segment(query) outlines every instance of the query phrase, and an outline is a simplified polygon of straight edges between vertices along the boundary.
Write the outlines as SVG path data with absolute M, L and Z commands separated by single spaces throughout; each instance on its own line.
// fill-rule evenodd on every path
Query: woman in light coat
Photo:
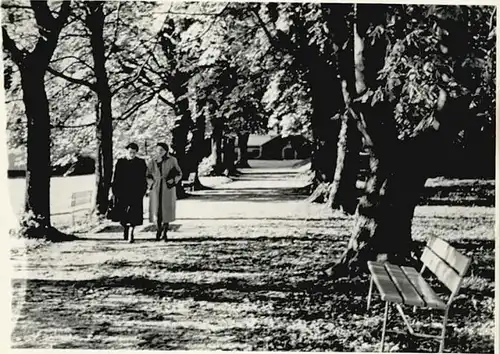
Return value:
M 147 176 L 150 187 L 149 200 L 149 217 L 151 222 L 155 222 L 157 226 L 156 240 L 164 239 L 167 242 L 167 234 L 169 223 L 175 220 L 176 212 L 176 185 L 182 180 L 182 172 L 176 158 L 170 155 L 168 145 L 164 143 L 157 143 L 157 157 L 149 162 Z

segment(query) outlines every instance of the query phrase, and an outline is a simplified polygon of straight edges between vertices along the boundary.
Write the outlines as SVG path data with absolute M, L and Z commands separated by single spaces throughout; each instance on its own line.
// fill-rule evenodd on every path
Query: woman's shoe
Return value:
M 125 225 L 123 235 L 123 239 L 126 240 L 128 239 L 129 228 L 126 226 Z

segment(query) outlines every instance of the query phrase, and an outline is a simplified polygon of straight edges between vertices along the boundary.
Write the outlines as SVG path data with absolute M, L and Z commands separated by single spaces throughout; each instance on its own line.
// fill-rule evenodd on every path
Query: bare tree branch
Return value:
M 32 8 L 34 12 L 35 19 L 39 27 L 39 31 L 42 36 L 46 36 L 51 30 L 54 25 L 55 19 L 50 10 L 48 6 L 47 1 L 39 1 L 31 0 L 30 3 Z
M 2 26 L 3 47 L 9 52 L 11 57 L 16 64 L 20 66 L 23 61 L 24 57 L 23 53 L 16 45 L 16 44 L 9 35 L 5 27 Z
M 72 83 L 85 86 L 89 88 L 94 91 L 98 90 L 95 84 L 82 79 L 74 78 L 64 74 L 48 66 L 47 71 L 53 75 L 64 79 Z
M 260 16 L 257 9 L 254 7 L 252 7 L 251 10 L 252 14 L 256 17 L 257 21 L 260 26 L 264 31 L 271 45 L 276 46 L 276 41 L 275 39 L 270 32 L 262 18 Z
M 169 101 L 162 96 L 161 93 L 158 93 L 158 99 L 159 99 L 164 103 L 171 107 L 171 108 L 175 108 L 176 107 L 174 103 Z
M 151 101 L 155 96 L 156 93 L 152 93 L 142 100 L 137 102 L 131 107 L 124 112 L 120 117 L 121 118 L 116 118 L 113 120 L 122 120 L 122 121 L 127 119 L 133 114 L 140 108 Z
M 67 55 L 69 56 L 65 56 L 58 58 L 54 59 L 50 62 L 55 63 L 64 60 L 69 59 L 73 59 L 77 62 L 85 66 L 93 71 L 94 69 L 93 67 L 80 58 L 77 57 L 72 55 Z M 64 70 L 63 70 L 64 72 L 67 68 Z
M 201 33 L 201 34 L 190 40 L 186 41 L 186 43 L 194 42 L 195 41 L 202 38 L 203 37 L 208 33 L 219 18 L 225 11 L 228 8 L 229 4 L 230 3 L 227 3 L 222 10 L 218 13 L 213 16 L 215 16 L 211 23 L 210 24 L 206 29 L 206 30 Z
M 77 125 L 67 125 L 61 124 L 51 125 L 51 128 L 60 129 L 75 129 L 88 127 L 95 126 L 96 124 L 96 122 L 91 122 L 93 123 L 89 123 Z
M 120 19 L 120 11 L 122 3 L 121 1 L 117 2 L 117 8 L 116 13 L 117 11 L 116 17 L 114 33 L 113 39 L 110 45 L 109 51 L 107 55 L 105 57 L 105 61 L 107 61 L 113 52 L 118 36 L 118 32 Z
M 67 33 L 60 36 L 61 39 L 72 38 L 88 38 L 88 34 L 84 33 Z
M 22 98 L 18 98 L 16 99 L 7 100 L 6 99 L 5 104 L 8 104 L 16 102 L 22 102 L 23 100 Z
M 32 10 L 32 7 L 30 6 L 25 5 L 9 4 L 2 3 L 1 6 L 2 9 L 13 9 L 28 10 Z

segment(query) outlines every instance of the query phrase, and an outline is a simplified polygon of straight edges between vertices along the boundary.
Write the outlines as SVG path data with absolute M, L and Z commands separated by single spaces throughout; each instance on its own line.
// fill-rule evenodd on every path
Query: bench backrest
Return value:
M 424 266 L 433 272 L 436 277 L 453 293 L 457 292 L 461 284 L 461 280 L 465 276 L 471 261 L 471 259 L 463 255 L 445 241 L 435 236 L 431 236 L 428 241 L 421 257 L 421 260 Z
M 83 191 L 81 192 L 76 192 L 72 194 L 71 199 L 71 207 L 74 207 L 91 203 L 92 201 L 92 191 Z

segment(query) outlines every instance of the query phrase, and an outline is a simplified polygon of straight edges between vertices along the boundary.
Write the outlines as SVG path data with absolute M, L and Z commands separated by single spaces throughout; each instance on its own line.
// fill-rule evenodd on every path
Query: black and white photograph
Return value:
M 1 0 L 3 90 L 5 199 L 1 205 L 7 263 L 11 275 L 6 284 L 11 293 L 4 322 L 11 324 L 9 349 L 53 349 L 161 351 L 403 352 L 494 353 L 498 326 L 495 220 L 497 7 L 492 3 L 393 3 L 182 1 L 82 1 Z

